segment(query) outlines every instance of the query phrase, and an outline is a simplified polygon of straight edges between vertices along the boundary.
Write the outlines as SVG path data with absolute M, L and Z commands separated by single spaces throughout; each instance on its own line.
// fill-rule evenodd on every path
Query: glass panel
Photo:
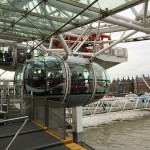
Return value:
M 104 10 L 105 10 L 107 7 L 109 11 L 110 10 L 125 4 L 128 3 L 126 0 L 115 0 L 111 1 L 111 6 L 110 4 L 110 0 L 99 0 L 98 2 L 93 5 L 93 7 L 100 8 Z M 129 0 L 129 2 L 131 1 L 133 0 Z M 85 0 L 81 0 L 83 1 Z
M 45 92 L 45 68 L 44 63 L 45 62 L 41 61 L 41 57 L 40 59 L 32 59 L 34 60 L 30 62 L 27 66 L 25 74 L 25 86 L 27 91 L 32 91 L 34 93 L 40 93 Z M 43 58 L 44 60 L 44 57 Z
M 91 93 L 93 89 L 93 73 L 91 68 L 89 64 L 83 64 L 69 63 L 69 65 L 71 73 L 71 94 L 76 94 Z
M 42 125 L 45 126 L 46 119 L 45 118 L 45 108 L 46 110 L 45 105 L 46 107 L 45 103 L 46 99 L 45 97 L 38 96 L 34 96 L 33 103 L 33 120 Z
M 48 92 L 48 94 L 49 94 L 52 95 L 50 94 L 62 95 L 64 93 L 65 83 L 65 74 L 64 70 L 65 70 L 62 61 L 57 58 L 52 57 L 48 56 L 50 57 L 46 57 L 46 71 L 47 83 L 46 88 Z
M 60 101 L 64 92 L 66 87 L 65 84 L 65 78 L 66 74 L 64 66 L 60 59 L 56 57 L 50 56 L 47 56 L 43 57 L 37 57 L 33 59 L 28 62 L 25 73 L 25 85 L 27 93 L 32 91 L 35 94 L 42 95 L 44 94 L 48 96 L 54 95 L 49 99 L 53 100 L 57 100 Z M 58 96 L 55 96 L 56 95 Z
M 93 66 L 96 73 L 97 82 L 96 89 L 96 93 L 102 93 L 108 91 L 109 86 L 110 82 L 109 78 L 106 72 L 103 67 L 102 67 L 98 64 L 97 63 L 93 63 Z
M 48 128 L 51 132 L 64 139 L 66 138 L 66 119 L 65 108 L 65 104 L 58 102 L 52 101 L 48 101 L 48 110 L 47 115 L 48 113 L 47 117 L 48 121 Z
M 33 54 L 34 57 L 41 56 L 45 56 L 46 54 L 47 53 L 40 49 L 34 49 Z

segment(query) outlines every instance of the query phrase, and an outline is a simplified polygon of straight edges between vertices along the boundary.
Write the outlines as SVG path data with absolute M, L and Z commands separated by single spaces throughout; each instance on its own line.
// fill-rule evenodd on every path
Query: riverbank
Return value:
M 115 112 L 105 113 L 97 114 L 93 115 L 83 116 L 83 127 L 89 127 L 98 126 L 98 125 L 111 123 L 115 121 L 119 121 L 128 120 L 134 119 L 146 116 L 150 116 L 150 109 L 139 109 L 135 110 L 131 110 L 121 111 Z

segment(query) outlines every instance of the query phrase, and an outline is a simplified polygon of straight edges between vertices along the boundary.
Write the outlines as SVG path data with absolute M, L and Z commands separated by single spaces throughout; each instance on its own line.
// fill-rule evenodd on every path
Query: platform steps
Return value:
M 45 128 L 41 127 L 30 121 L 28 121 L 22 130 L 13 143 L 9 149 L 10 150 L 14 150 L 18 149 L 19 150 L 28 150 L 26 149 L 33 150 L 67 150 L 71 149 L 78 150 L 84 150 L 86 149 L 79 145 L 74 143 L 71 138 L 67 137 L 66 136 L 66 140 L 63 140 L 57 137 L 48 131 L 47 128 Z M 18 122 L 16 123 L 11 123 L 4 125 L 0 125 L 0 150 L 5 150 L 12 139 L 17 131 L 20 127 L 22 123 L 23 122 Z

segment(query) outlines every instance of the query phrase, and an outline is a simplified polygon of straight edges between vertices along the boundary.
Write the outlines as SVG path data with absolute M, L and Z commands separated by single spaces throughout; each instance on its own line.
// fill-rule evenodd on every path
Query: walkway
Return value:
M 44 128 L 39 126 L 34 123 L 29 121 L 25 126 L 14 142 L 11 146 L 9 150 L 17 150 L 15 149 L 22 150 L 32 149 L 45 150 L 67 150 L 71 149 L 78 150 L 85 150 L 85 148 L 84 148 L 79 145 L 75 144 L 72 140 L 72 139 L 67 137 L 66 140 L 62 140 L 58 138 L 54 135 L 49 132 L 48 132 L 47 128 Z M 0 150 L 6 150 L 6 148 L 19 128 L 21 125 L 21 121 L 20 123 L 16 122 L 18 123 L 10 123 L 6 125 L 0 125 Z

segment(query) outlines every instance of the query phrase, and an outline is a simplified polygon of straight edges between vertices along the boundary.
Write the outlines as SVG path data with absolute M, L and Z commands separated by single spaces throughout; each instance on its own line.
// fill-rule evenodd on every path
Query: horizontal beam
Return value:
M 128 34 L 116 41 L 112 43 L 108 46 L 99 51 L 94 54 L 93 53 L 93 57 L 95 57 L 109 49 L 121 42 L 124 41 L 124 40 L 138 32 L 139 31 L 132 31 L 132 32 Z
M 16 43 L 16 41 L 8 40 L 0 39 L 0 43 L 5 44 L 12 44 Z
M 24 27 L 28 27 L 34 29 L 32 28 L 37 29 L 42 29 L 42 30 L 54 32 L 54 30 L 48 26 L 46 26 L 44 25 L 45 26 L 40 25 L 42 26 L 37 25 L 37 21 L 35 25 L 34 23 L 33 25 L 30 23 L 23 22 L 19 22 L 15 25 L 23 26 Z M 14 20 L 12 19 L 6 19 L 0 18 L 0 22 L 5 23 L 13 24 L 14 22 Z
M 50 21 L 52 20 L 58 22 L 64 23 L 68 21 L 70 19 L 63 18 L 63 20 L 61 16 L 61 18 L 57 17 L 55 17 L 48 15 L 38 13 L 32 12 L 31 11 L 28 15 L 28 16 L 39 17 L 37 18 L 42 18 L 46 19 Z M 2 9 L 14 12 L 21 13 L 21 14 L 25 15 L 31 10 L 26 10 L 18 8 L 17 9 L 13 7 L 11 7 L 7 5 L 0 4 L 0 9 Z M 9 17 L 11 15 L 10 13 Z
M 31 40 L 31 39 L 23 37 L 24 38 L 17 36 L 19 37 L 11 36 L 13 35 L 8 35 L 0 34 L 0 38 L 6 40 L 12 40 L 13 39 L 15 41 L 19 42 L 23 42 Z
M 99 12 L 100 10 L 96 8 L 92 11 L 99 13 L 98 15 L 95 15 L 89 19 L 87 19 L 83 21 L 80 22 L 74 26 L 70 27 L 60 30 L 60 32 L 64 32 L 80 27 L 86 25 L 90 23 L 92 23 L 98 20 L 102 20 L 103 22 L 103 18 L 104 19 L 108 16 L 111 15 L 115 14 L 116 13 L 126 9 L 130 7 L 128 6 L 133 6 L 143 2 L 145 0 L 137 0 L 133 2 L 134 1 L 132 1 L 127 4 L 125 4 L 113 9 L 112 10 L 107 12 L 107 16 L 103 17 L 103 14 Z M 83 7 L 82 5 L 81 7 Z
M 134 0 L 130 1 L 126 2 L 128 3 L 122 4 L 122 5 L 115 8 L 110 11 L 113 13 L 117 13 L 118 12 L 126 9 L 141 3 L 145 1 L 146 0 Z M 86 4 L 75 1 L 69 0 L 57 0 L 57 1 L 68 4 L 74 6 L 78 7 L 79 8 L 83 8 L 83 9 L 87 7 L 87 5 Z M 90 11 L 100 14 L 100 9 L 92 6 L 89 8 L 88 7 L 88 11 Z
M 148 28 L 142 27 L 138 25 L 133 24 L 128 22 L 122 21 L 124 20 L 119 20 L 109 16 L 109 17 L 102 19 L 103 21 L 117 25 L 125 27 L 131 29 L 139 31 L 146 33 L 150 33 L 150 30 Z
M 42 34 L 34 32 L 35 31 L 30 31 L 30 30 L 26 28 L 27 29 L 23 28 L 20 28 L 20 25 L 19 27 L 15 26 L 13 29 L 13 32 L 15 32 L 21 34 L 30 35 L 35 36 L 40 38 L 41 36 L 42 38 Z M 8 27 L 6 26 L 0 26 L 0 30 L 6 30 L 4 29 Z M 12 30 L 9 30 L 9 33 L 12 32 Z

